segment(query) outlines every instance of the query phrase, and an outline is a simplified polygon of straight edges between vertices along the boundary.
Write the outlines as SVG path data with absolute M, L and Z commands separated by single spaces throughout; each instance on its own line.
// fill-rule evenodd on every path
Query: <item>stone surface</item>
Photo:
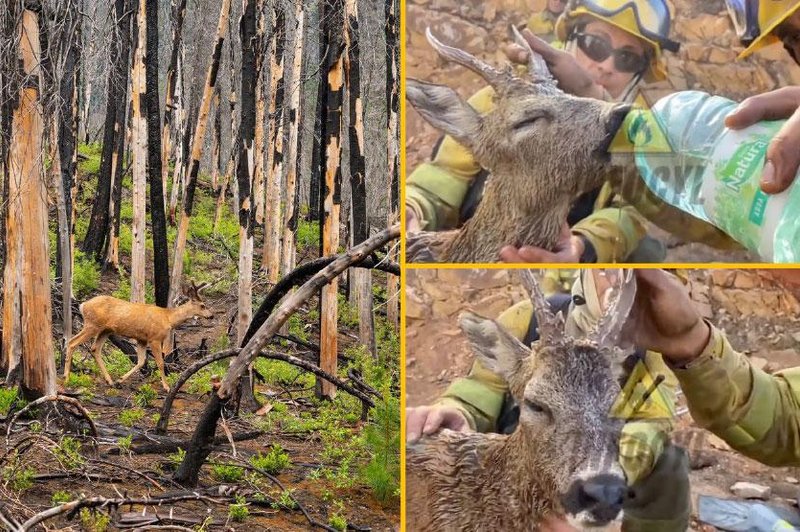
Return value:
M 730 489 L 732 493 L 739 497 L 749 499 L 755 499 L 768 500 L 772 491 L 770 487 L 748 482 L 736 482 Z

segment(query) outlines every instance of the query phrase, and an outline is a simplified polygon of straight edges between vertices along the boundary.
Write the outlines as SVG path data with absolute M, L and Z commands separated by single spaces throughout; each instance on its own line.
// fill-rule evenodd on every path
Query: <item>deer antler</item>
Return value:
M 541 341 L 545 344 L 553 343 L 559 338 L 563 337 L 564 331 L 564 318 L 561 314 L 555 315 L 551 312 L 550 307 L 541 289 L 536 275 L 533 270 L 522 270 L 521 272 L 523 283 L 529 293 L 533 306 L 534 313 L 537 320 L 538 330 Z
M 493 87 L 501 87 L 508 83 L 513 79 L 513 75 L 509 72 L 503 72 L 491 66 L 465 51 L 444 44 L 433 35 L 429 26 L 426 30 L 426 38 L 437 53 L 445 59 L 468 68 L 482 77 Z
M 513 36 L 516 44 L 523 48 L 528 53 L 528 72 L 534 84 L 536 84 L 539 91 L 545 94 L 563 94 L 563 91 L 557 86 L 557 82 L 550 71 L 544 59 L 541 55 L 534 51 L 528 42 L 521 34 L 515 26 L 511 25 Z

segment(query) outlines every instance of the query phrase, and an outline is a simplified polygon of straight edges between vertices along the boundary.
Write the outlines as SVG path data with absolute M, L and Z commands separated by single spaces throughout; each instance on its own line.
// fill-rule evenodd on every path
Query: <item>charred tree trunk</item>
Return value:
M 268 282 L 273 285 L 277 282 L 280 276 L 281 230 L 281 221 L 282 217 L 280 195 L 282 175 L 283 151 L 283 120 L 285 32 L 285 15 L 280 2 L 275 2 L 273 13 L 273 32 L 271 44 L 269 94 L 269 114 L 272 118 L 268 144 L 267 165 L 268 173 L 266 187 L 266 199 L 265 208 L 266 214 L 264 244 L 262 251 L 262 267 L 266 270 Z
M 24 71 L 25 83 L 19 86 L 13 116 L 7 167 L 8 173 L 8 200 L 6 227 L 7 257 L 4 274 L 3 293 L 3 354 L 9 377 L 5 386 L 12 385 L 21 375 L 21 387 L 25 398 L 32 399 L 55 393 L 55 361 L 53 356 L 48 241 L 47 194 L 44 176 L 42 149 L 43 126 L 40 88 L 42 81 L 39 23 L 36 12 L 23 8 L 15 34 L 19 36 L 19 64 Z
M 230 88 L 229 99 L 228 97 L 230 112 L 230 123 L 231 127 L 230 131 L 231 145 L 230 154 L 223 179 L 217 199 L 214 227 L 214 231 L 216 232 L 222 213 L 227 189 L 235 169 L 236 158 L 238 153 L 238 137 L 235 119 L 237 98 L 235 87 L 236 74 L 235 67 L 235 63 L 234 40 L 230 39 L 229 51 L 230 53 L 229 60 L 230 74 L 229 78 Z M 228 34 L 232 33 L 230 19 L 229 17 Z M 237 186 L 232 186 L 232 189 L 236 190 Z
M 108 233 L 109 237 L 106 241 L 106 264 L 115 270 L 119 269 L 119 241 L 121 200 L 122 188 L 121 183 L 123 174 L 127 129 L 130 114 L 128 111 L 130 103 L 131 81 L 129 76 L 131 61 L 131 29 L 133 18 L 134 0 L 126 0 L 126 21 L 123 27 L 120 58 L 123 63 L 122 70 L 123 74 L 121 87 L 123 87 L 123 91 L 116 100 L 115 140 L 111 166 L 112 182 L 111 199 L 109 205 L 110 216 Z
M 359 31 L 357 0 L 345 0 L 345 25 L 344 30 L 346 46 L 345 65 L 349 103 L 349 116 L 348 139 L 351 194 L 350 245 L 352 247 L 366 240 L 368 236 L 366 181 L 364 150 L 364 116 L 361 96 L 358 29 Z M 374 332 L 372 278 L 370 270 L 358 269 L 350 273 L 350 289 L 356 304 L 359 316 L 359 340 L 375 357 L 377 353 Z
M 295 232 L 297 225 L 297 215 L 295 207 L 297 202 L 296 194 L 299 129 L 301 121 L 300 99 L 301 73 L 303 50 L 303 39 L 304 15 L 301 2 L 296 3 L 295 20 L 296 25 L 293 48 L 293 63 L 287 86 L 289 90 L 289 140 L 286 152 L 285 182 L 286 188 L 284 225 L 281 253 L 282 257 L 282 272 L 284 276 L 294 269 L 295 261 Z
M 239 133 L 239 154 L 237 168 L 237 178 L 239 194 L 239 260 L 237 338 L 237 344 L 241 341 L 252 318 L 252 288 L 251 284 L 252 272 L 253 218 L 251 194 L 254 160 L 255 112 L 255 88 L 257 76 L 255 54 L 253 43 L 256 31 L 256 0 L 243 0 L 242 18 L 240 24 L 240 32 L 242 47 L 241 92 L 241 111 Z
M 183 185 L 188 148 L 189 134 L 191 123 L 190 111 L 187 107 L 184 74 L 184 66 L 185 62 L 183 46 L 180 47 L 176 70 L 176 93 L 173 99 L 174 115 L 176 119 L 175 128 L 175 157 L 168 209 L 170 224 L 175 226 L 175 214 L 178 198 Z
M 255 152 L 253 186 L 253 192 L 255 224 L 259 226 L 264 224 L 265 164 L 265 137 L 266 115 L 267 106 L 264 97 L 264 79 L 262 73 L 266 49 L 266 14 L 264 10 L 266 2 L 262 0 L 258 0 L 257 11 L 258 20 L 255 41 L 255 47 L 256 69 L 258 73 L 255 90 L 256 96 L 255 135 Z
M 83 252 L 99 261 L 103 258 L 102 253 L 105 248 L 105 241 L 107 236 L 109 221 L 109 207 L 112 173 L 111 167 L 115 143 L 114 142 L 115 127 L 118 122 L 116 118 L 117 100 L 125 89 L 122 81 L 124 74 L 122 70 L 127 67 L 126 62 L 121 60 L 120 43 L 126 36 L 124 32 L 125 16 L 125 0 L 115 0 L 115 33 L 111 41 L 110 56 L 110 66 L 107 93 L 107 108 L 104 129 L 103 144 L 97 190 L 87 231 L 82 248 Z
M 327 52 L 324 64 L 327 84 L 322 120 L 322 132 L 323 144 L 322 165 L 325 169 L 324 187 L 321 194 L 322 207 L 321 256 L 336 254 L 339 244 L 339 219 L 341 199 L 341 167 L 340 163 L 341 145 L 341 127 L 344 77 L 343 68 L 343 44 L 342 40 L 343 18 L 343 0 L 322 0 L 323 20 L 326 45 L 320 47 Z M 320 308 L 320 368 L 329 373 L 336 374 L 337 363 L 338 304 L 337 300 L 338 284 L 336 279 L 322 289 Z M 316 393 L 318 397 L 333 399 L 335 395 L 335 387 L 327 381 L 317 379 Z
M 146 55 L 146 92 L 148 145 L 148 171 L 150 198 L 150 210 L 153 245 L 153 273 L 155 304 L 161 307 L 167 307 L 170 286 L 165 214 L 164 209 L 164 189 L 162 185 L 162 163 L 158 63 L 158 0 L 147 0 L 146 8 L 147 12 L 146 35 L 147 44 Z
M 222 169 L 221 145 L 221 122 L 221 110 L 220 106 L 221 100 L 220 90 L 217 85 L 214 92 L 213 102 L 214 108 L 214 119 L 212 137 L 212 165 L 211 186 L 215 196 L 219 195 L 219 173 Z
M 173 45 L 166 77 L 166 96 L 162 137 L 162 170 L 161 175 L 163 192 L 167 190 L 169 167 L 169 161 L 171 150 L 171 140 L 170 135 L 174 126 L 175 106 L 176 75 L 178 68 L 178 62 L 182 46 L 182 36 L 187 0 L 172 0 L 172 27 Z M 162 208 L 166 209 L 166 202 Z
M 147 0 L 139 0 L 138 15 L 138 40 L 133 62 L 132 85 L 133 119 L 132 132 L 133 170 L 133 214 L 131 276 L 131 302 L 145 303 L 145 235 L 146 227 L 145 220 L 147 145 L 147 122 L 143 107 L 146 91 L 144 58 L 146 47 L 146 30 L 148 23 L 146 16 L 146 7 Z
M 183 197 L 182 214 L 175 242 L 174 262 L 171 281 L 172 289 L 169 300 L 173 301 L 180 286 L 183 267 L 183 260 L 190 219 L 192 215 L 193 201 L 207 127 L 210 108 L 217 80 L 222 50 L 228 25 L 228 19 L 230 14 L 231 0 L 223 0 L 220 10 L 216 40 L 208 70 L 195 130 L 192 141 L 191 160 L 185 177 L 186 181 L 185 193 Z
M 398 29 L 397 25 L 398 17 L 398 5 L 397 0 L 386 0 L 386 11 L 387 88 L 387 117 L 388 121 L 387 134 L 388 166 L 388 198 L 389 211 L 387 225 L 390 226 L 399 221 L 399 101 L 400 67 Z M 387 320 L 395 326 L 399 328 L 400 297 L 399 293 L 400 289 L 399 277 L 389 274 L 387 278 Z M 397 261 L 399 254 L 397 249 L 389 256 L 390 260 Z

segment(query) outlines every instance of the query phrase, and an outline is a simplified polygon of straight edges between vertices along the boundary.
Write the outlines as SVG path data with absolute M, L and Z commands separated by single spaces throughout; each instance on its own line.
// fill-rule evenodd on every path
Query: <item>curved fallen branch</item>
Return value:
M 216 361 L 235 356 L 242 350 L 239 349 L 231 349 L 210 355 L 196 362 L 186 369 L 171 388 L 164 401 L 156 429 L 157 435 L 166 433 L 173 402 L 182 385 L 194 374 L 204 367 Z M 333 375 L 322 370 L 316 365 L 294 356 L 281 353 L 268 353 L 260 352 L 257 357 L 283 361 L 292 364 L 331 382 L 344 391 L 361 400 L 363 404 L 370 408 L 374 406 L 373 400 L 364 392 Z M 374 390 L 363 383 L 354 379 L 358 386 L 365 386 L 366 391 L 371 391 L 380 397 Z
M 250 324 L 243 339 L 242 346 L 246 344 L 267 319 L 275 307 L 288 292 L 300 285 L 329 265 L 340 256 L 323 257 L 301 265 L 281 279 L 270 291 L 265 297 L 261 304 L 254 314 Z M 350 266 L 371 269 L 376 269 L 399 276 L 400 270 L 399 264 L 385 260 L 377 261 L 373 257 L 368 257 L 360 263 Z
M 33 408 L 47 402 L 63 402 L 77 408 L 82 415 L 88 422 L 91 428 L 93 437 L 97 438 L 98 434 L 97 429 L 87 410 L 82 406 L 78 400 L 64 395 L 57 394 L 41 397 L 28 404 L 13 415 L 8 423 L 6 435 L 6 446 L 10 446 L 10 434 L 14 424 L 20 415 Z
M 248 366 L 252 363 L 269 340 L 301 305 L 315 294 L 325 285 L 351 266 L 361 263 L 375 250 L 400 237 L 400 225 L 398 224 L 366 240 L 357 246 L 338 256 L 291 295 L 272 313 L 253 335 L 233 362 L 223 380 L 217 393 L 212 395 L 194 432 L 191 444 L 181 465 L 175 473 L 174 479 L 181 484 L 191 486 L 196 485 L 200 468 L 210 452 L 223 405 L 236 391 L 240 380 Z
M 188 500 L 200 500 L 215 503 L 220 501 L 199 493 L 190 493 L 190 494 L 151 498 L 152 497 L 134 498 L 115 498 L 95 497 L 84 499 L 80 499 L 56 506 L 35 515 L 26 521 L 18 528 L 16 532 L 26 532 L 45 520 L 67 513 L 73 514 L 82 508 L 110 507 L 115 508 L 124 505 L 133 504 L 157 506 L 167 503 L 173 503 Z

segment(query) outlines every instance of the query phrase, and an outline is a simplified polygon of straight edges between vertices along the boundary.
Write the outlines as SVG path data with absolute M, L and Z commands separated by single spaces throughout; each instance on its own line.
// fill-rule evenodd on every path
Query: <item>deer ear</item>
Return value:
M 406 85 L 406 96 L 415 109 L 433 126 L 451 136 L 467 148 L 471 149 L 481 128 L 481 118 L 475 110 L 460 98 L 458 94 L 451 88 L 407 78 Z
M 471 312 L 464 312 L 459 317 L 460 326 L 466 335 L 473 351 L 486 369 L 508 378 L 519 370 L 521 363 L 531 355 L 531 351 L 494 320 L 483 317 Z

